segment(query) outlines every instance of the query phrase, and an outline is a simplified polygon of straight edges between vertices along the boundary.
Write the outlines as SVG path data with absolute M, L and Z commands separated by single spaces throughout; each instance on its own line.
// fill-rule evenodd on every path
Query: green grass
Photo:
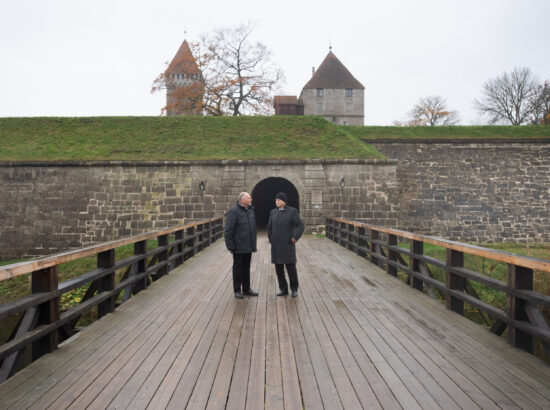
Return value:
M 0 118 L 0 161 L 82 161 L 105 160 L 201 160 L 343 158 L 385 158 L 377 150 L 339 127 L 319 117 L 272 116 L 268 117 L 94 117 L 72 118 L 43 117 L 23 118 Z
M 336 158 L 385 158 L 382 154 L 365 142 L 383 139 L 410 140 L 437 139 L 469 140 L 473 141 L 501 139 L 550 139 L 550 126 L 465 126 L 421 127 L 337 126 L 319 117 L 293 116 L 244 117 L 40 117 L 0 118 L 0 161 L 56 161 L 149 160 L 227 160 Z
M 385 126 L 349 126 L 345 127 L 347 132 L 357 137 L 368 141 L 373 140 L 385 139 L 408 140 L 440 139 L 447 140 L 470 140 L 474 142 L 482 140 L 533 139 L 545 139 L 550 141 L 550 125 L 534 125 L 530 126 L 448 126 L 426 127 L 407 127 Z

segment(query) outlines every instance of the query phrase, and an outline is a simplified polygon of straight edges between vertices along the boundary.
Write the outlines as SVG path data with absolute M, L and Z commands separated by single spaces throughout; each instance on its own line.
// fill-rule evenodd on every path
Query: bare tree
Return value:
M 252 41 L 252 25 L 251 22 L 234 27 L 220 28 L 214 32 L 201 35 L 199 41 L 190 45 L 191 50 L 201 73 L 202 89 L 201 101 L 197 102 L 197 89 L 178 89 L 179 97 L 186 97 L 196 104 L 200 104 L 200 108 L 208 115 L 234 115 L 267 114 L 272 112 L 272 96 L 284 79 L 283 71 L 272 61 L 272 53 L 263 43 Z M 163 72 L 154 82 L 152 92 L 167 88 L 166 76 Z
M 430 96 L 420 99 L 409 113 L 410 118 L 405 125 L 414 126 L 426 126 L 449 125 L 457 124 L 459 120 L 457 111 L 451 111 L 447 109 L 447 104 L 446 99 L 440 96 Z
M 550 81 L 546 80 L 544 84 L 540 84 L 537 88 L 537 92 L 536 97 L 534 103 L 534 110 L 532 120 L 532 124 L 550 124 Z
M 539 82 L 536 76 L 532 74 L 529 68 L 519 68 L 515 67 L 510 73 L 506 73 L 485 83 L 482 90 L 483 95 L 481 101 L 475 100 L 475 104 L 480 114 L 489 116 L 489 123 L 493 124 L 502 123 L 508 123 L 512 125 L 519 125 L 527 123 L 536 115 L 538 94 Z
M 233 28 L 218 30 L 211 39 L 204 39 L 210 49 L 215 53 L 217 65 L 215 73 L 223 73 L 225 87 L 224 95 L 229 102 L 229 108 L 233 115 L 250 114 L 266 114 L 272 110 L 272 100 L 271 95 L 276 86 L 283 81 L 284 77 L 282 72 L 271 59 L 272 54 L 263 43 L 251 41 L 252 26 L 250 22 Z

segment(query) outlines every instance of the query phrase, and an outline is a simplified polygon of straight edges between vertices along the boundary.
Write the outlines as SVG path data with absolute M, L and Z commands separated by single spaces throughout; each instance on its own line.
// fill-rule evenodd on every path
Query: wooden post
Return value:
M 464 253 L 446 248 L 446 265 L 449 267 L 464 267 Z M 447 270 L 446 273 L 446 288 L 453 290 L 463 291 L 465 287 L 465 279 L 454 274 Z M 464 301 L 456 298 L 450 295 L 446 295 L 446 308 L 452 311 L 464 315 Z
M 348 243 L 347 248 L 350 250 L 354 251 L 354 245 L 355 245 L 353 241 L 354 235 L 354 229 L 355 229 L 354 225 L 348 224 L 348 232 L 347 239 Z
M 167 233 L 166 235 L 162 235 L 157 238 L 158 240 L 158 246 L 159 248 L 163 247 L 168 246 L 169 242 L 169 236 Z M 158 262 L 168 261 L 168 249 L 164 250 L 158 254 Z M 166 265 L 160 268 L 159 268 L 157 272 L 159 277 L 161 277 L 165 275 L 169 272 L 169 267 L 170 266 Z
M 423 242 L 419 241 L 413 240 L 411 246 L 411 251 L 413 254 L 410 266 L 411 266 L 412 271 L 416 272 L 420 272 L 420 261 L 413 256 L 416 255 L 423 255 Z M 411 287 L 421 291 L 423 290 L 423 281 L 412 276 L 410 279 L 410 283 Z
M 178 256 L 175 260 L 174 267 L 178 266 L 182 264 L 183 262 L 183 256 L 182 256 L 184 245 L 183 247 L 183 242 L 177 245 L 175 251 Z M 179 230 L 175 232 L 175 240 L 178 241 L 183 239 L 183 230 Z
M 31 286 L 33 294 L 37 293 L 53 291 L 58 289 L 58 265 L 32 272 L 32 284 Z M 53 323 L 59 320 L 60 316 L 60 298 L 56 297 L 43 303 L 38 306 L 38 311 L 37 326 Z M 53 352 L 57 347 L 59 339 L 57 328 L 51 333 L 32 343 L 32 359 L 34 360 L 47 353 Z
M 212 234 L 211 232 L 212 228 L 210 223 L 207 223 L 203 225 L 206 229 L 206 235 L 207 239 L 206 246 L 209 246 L 212 242 Z
M 222 237 L 223 235 L 223 220 L 221 217 L 218 221 L 218 225 L 217 236 L 216 238 L 218 239 Z
M 342 237 L 343 233 L 342 231 L 345 227 L 345 223 L 341 222 L 339 223 L 338 224 L 338 229 L 337 233 L 338 243 L 339 245 L 343 246 L 343 242 Z
M 387 273 L 393 276 L 397 276 L 397 269 L 396 267 L 391 265 L 389 261 L 396 262 L 398 259 L 399 253 L 390 249 L 390 246 L 397 246 L 398 242 L 397 237 L 396 235 L 388 234 L 387 242 L 388 250 L 388 254 Z
M 115 265 L 115 253 L 114 248 L 106 251 L 102 252 L 97 255 L 97 264 L 98 268 L 109 268 Z M 98 280 L 98 293 L 113 290 L 115 286 L 115 274 L 114 271 Z M 98 305 L 98 318 L 114 311 L 115 307 L 115 296 L 113 296 Z
M 510 288 L 526 290 L 533 290 L 533 271 L 532 269 L 509 264 L 507 274 L 507 283 Z M 508 343 L 515 347 L 523 349 L 530 353 L 533 353 L 533 337 L 509 325 L 507 337 Z M 510 319 L 521 321 L 529 321 L 526 311 L 526 301 L 508 293 L 507 298 L 507 314 Z
M 185 248 L 190 249 L 192 251 L 186 254 L 185 259 L 189 259 L 191 257 L 195 254 L 195 248 L 194 246 L 196 237 L 195 239 L 193 236 L 195 232 L 195 227 L 191 227 L 186 229 L 186 236 L 191 238 L 185 241 Z
M 134 255 L 139 255 L 146 254 L 147 250 L 147 245 L 146 241 L 139 241 L 134 244 Z M 133 290 L 134 295 L 147 287 L 147 279 L 145 276 L 143 279 L 135 283 Z M 146 258 L 137 262 L 137 266 L 136 275 L 146 272 Z
M 374 265 L 380 266 L 379 260 L 376 256 L 376 245 L 373 240 L 378 240 L 379 238 L 379 232 L 375 230 L 369 229 L 370 233 L 371 243 L 370 242 L 371 259 L 371 263 L 376 264 Z
M 366 256 L 366 252 L 360 248 L 364 248 L 368 245 L 367 244 L 366 240 L 359 237 L 366 235 L 365 234 L 365 228 L 361 227 L 359 227 L 357 231 L 358 232 L 357 243 L 357 248 L 356 252 L 359 256 L 364 257 Z
M 197 236 L 194 241 L 195 253 L 197 253 L 201 251 L 203 247 L 202 242 L 204 238 L 203 229 L 203 225 L 201 225 L 203 224 L 197 225 L 196 230 Z

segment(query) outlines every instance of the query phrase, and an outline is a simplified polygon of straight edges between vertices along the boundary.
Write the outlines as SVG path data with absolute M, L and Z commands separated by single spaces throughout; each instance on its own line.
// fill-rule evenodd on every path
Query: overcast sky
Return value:
M 2 0 L 0 4 L 0 117 L 19 116 L 80 116 L 159 115 L 165 100 L 164 94 L 150 94 L 151 82 L 165 68 L 164 63 L 172 59 L 184 38 L 186 27 L 188 41 L 197 40 L 200 33 L 253 20 L 255 25 L 254 38 L 264 43 L 272 50 L 275 60 L 285 73 L 284 94 L 298 95 L 311 75 L 311 68 L 320 66 L 332 43 L 334 53 L 365 87 L 365 125 L 390 125 L 393 120 L 403 120 L 419 97 L 438 95 L 446 98 L 450 109 L 457 110 L 464 125 L 480 123 L 472 101 L 479 97 L 484 82 L 516 67 L 528 67 L 542 79 L 550 79 L 550 22 L 550 0 L 338 0 L 221 1 L 57 0 Z

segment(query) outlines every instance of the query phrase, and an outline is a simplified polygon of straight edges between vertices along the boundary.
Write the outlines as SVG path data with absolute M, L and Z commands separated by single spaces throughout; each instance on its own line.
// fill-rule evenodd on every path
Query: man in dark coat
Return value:
M 233 284 L 235 297 L 239 299 L 243 299 L 243 295 L 256 296 L 259 294 L 250 289 L 250 265 L 252 252 L 256 252 L 256 221 L 253 207 L 251 206 L 252 200 L 251 196 L 246 192 L 240 192 L 238 202 L 226 213 L 224 235 L 227 249 L 233 254 Z
M 298 280 L 296 266 L 296 253 L 295 244 L 301 236 L 304 230 L 304 224 L 297 209 L 287 205 L 287 195 L 282 192 L 277 194 L 275 198 L 276 208 L 271 211 L 267 228 L 268 237 L 271 244 L 271 249 L 272 261 L 275 265 L 280 292 L 276 296 L 283 296 L 288 294 L 288 285 L 285 277 L 284 270 L 285 265 L 289 278 L 290 284 L 290 288 L 293 297 L 297 297 L 298 285 Z

